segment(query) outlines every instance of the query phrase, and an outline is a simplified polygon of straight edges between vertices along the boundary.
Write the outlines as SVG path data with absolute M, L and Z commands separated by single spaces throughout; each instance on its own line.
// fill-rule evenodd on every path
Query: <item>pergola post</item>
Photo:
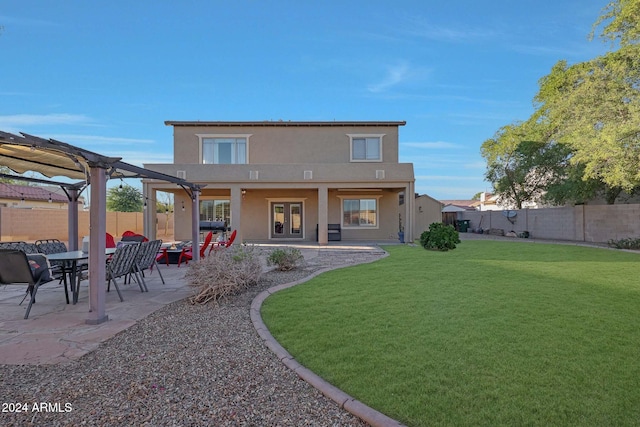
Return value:
M 149 202 L 156 199 L 156 194 L 155 190 L 150 183 L 143 182 L 143 202 L 147 204 L 146 209 L 143 210 L 143 234 L 151 240 L 155 240 L 157 237 L 157 218 L 155 202 L 154 202 L 152 207 Z
M 78 250 L 78 221 L 79 217 L 78 212 L 78 189 L 69 189 L 68 192 L 69 199 L 68 208 L 68 247 L 70 251 L 74 251 Z
M 105 169 L 92 166 L 90 170 L 91 193 L 90 216 L 89 268 L 89 302 L 90 304 L 89 315 L 85 322 L 88 324 L 99 324 L 109 320 L 106 311 L 106 257 L 105 253 L 106 243 L 106 173 Z
M 193 191 L 192 201 L 193 199 L 191 215 L 192 213 L 192 257 L 194 261 L 198 261 L 200 252 L 199 243 L 200 239 L 199 234 L 199 191 Z

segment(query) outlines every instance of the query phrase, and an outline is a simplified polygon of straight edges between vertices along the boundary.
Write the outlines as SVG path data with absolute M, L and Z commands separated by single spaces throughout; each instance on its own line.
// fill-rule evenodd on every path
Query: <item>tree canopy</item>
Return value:
M 636 0 L 615 0 L 607 4 L 603 11 L 604 12 L 595 22 L 590 36 L 592 39 L 599 26 L 604 25 L 600 35 L 603 40 L 608 40 L 614 43 L 617 41 L 622 46 L 637 43 L 640 38 L 640 1 Z
M 141 192 L 137 189 L 129 185 L 125 184 L 120 187 L 116 187 L 110 188 L 107 192 L 107 208 L 109 211 L 128 212 L 140 212 L 143 208 L 143 198 Z

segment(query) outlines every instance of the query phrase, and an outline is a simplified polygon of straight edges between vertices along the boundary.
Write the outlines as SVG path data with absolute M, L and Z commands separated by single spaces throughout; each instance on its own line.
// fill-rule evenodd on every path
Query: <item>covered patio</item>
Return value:
M 108 179 L 122 179 L 129 178 L 153 180 L 174 184 L 186 192 L 196 207 L 202 186 L 182 179 L 129 164 L 124 162 L 118 157 L 109 157 L 62 142 L 51 139 L 45 139 L 23 133 L 18 135 L 0 131 L 0 166 L 5 166 L 15 172 L 20 174 L 30 171 L 36 172 L 47 178 L 62 177 L 77 181 L 70 183 L 54 180 L 9 175 L 12 179 L 57 185 L 63 189 L 69 199 L 68 232 L 69 251 L 78 250 L 78 197 L 91 184 L 90 205 L 89 285 L 89 310 L 85 322 L 89 324 L 99 324 L 108 320 L 106 297 L 106 257 L 105 253 L 106 241 L 106 185 Z M 192 222 L 192 241 L 199 241 L 197 209 L 193 209 Z M 198 259 L 198 251 L 194 251 L 194 260 Z

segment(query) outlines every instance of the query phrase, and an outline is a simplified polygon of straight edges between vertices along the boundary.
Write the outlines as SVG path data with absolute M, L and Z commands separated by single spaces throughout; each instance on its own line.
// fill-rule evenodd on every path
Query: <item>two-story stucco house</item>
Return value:
M 414 195 L 414 175 L 412 163 L 399 163 L 399 127 L 405 125 L 403 121 L 295 122 L 290 121 L 238 122 L 166 121 L 174 130 L 174 164 L 145 164 L 146 168 L 185 179 L 204 186 L 197 198 L 192 199 L 184 192 L 175 192 L 175 187 L 156 181 L 144 181 L 143 191 L 148 200 L 157 200 L 156 191 L 170 191 L 175 193 L 175 239 L 191 239 L 192 208 L 199 209 L 198 220 L 226 220 L 230 228 L 238 231 L 238 239 L 243 242 L 274 241 L 305 241 L 326 244 L 328 240 L 328 228 L 340 224 L 342 241 L 369 241 L 397 239 L 400 208 L 404 219 L 402 226 L 407 236 L 413 235 L 414 197 L 407 197 L 408 203 L 399 206 L 399 193 Z M 147 212 L 146 222 L 153 224 L 152 213 Z

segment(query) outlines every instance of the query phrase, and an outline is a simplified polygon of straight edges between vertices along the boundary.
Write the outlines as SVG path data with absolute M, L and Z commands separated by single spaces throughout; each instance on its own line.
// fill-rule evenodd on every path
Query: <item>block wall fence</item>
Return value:
M 640 204 L 621 204 L 619 205 L 582 205 L 570 207 L 564 207 L 537 209 L 527 209 L 515 210 L 516 214 L 513 218 L 507 218 L 502 211 L 470 211 L 458 213 L 458 219 L 470 220 L 470 228 L 474 230 L 481 228 L 485 230 L 492 229 L 503 229 L 505 233 L 511 231 L 518 233 L 528 230 L 531 238 L 554 239 L 599 243 L 606 242 L 611 239 L 634 238 L 640 237 Z
M 68 238 L 68 217 L 66 209 L 26 209 L 3 207 L 0 210 L 0 241 L 34 241 L 40 239 L 54 238 L 66 242 Z M 143 214 L 139 212 L 106 212 L 106 231 L 116 237 L 121 236 L 123 232 L 129 230 L 143 234 Z M 173 214 L 157 213 L 157 237 L 164 240 L 173 240 Z M 82 242 L 82 236 L 89 236 L 89 211 L 79 211 L 78 228 L 79 246 Z

